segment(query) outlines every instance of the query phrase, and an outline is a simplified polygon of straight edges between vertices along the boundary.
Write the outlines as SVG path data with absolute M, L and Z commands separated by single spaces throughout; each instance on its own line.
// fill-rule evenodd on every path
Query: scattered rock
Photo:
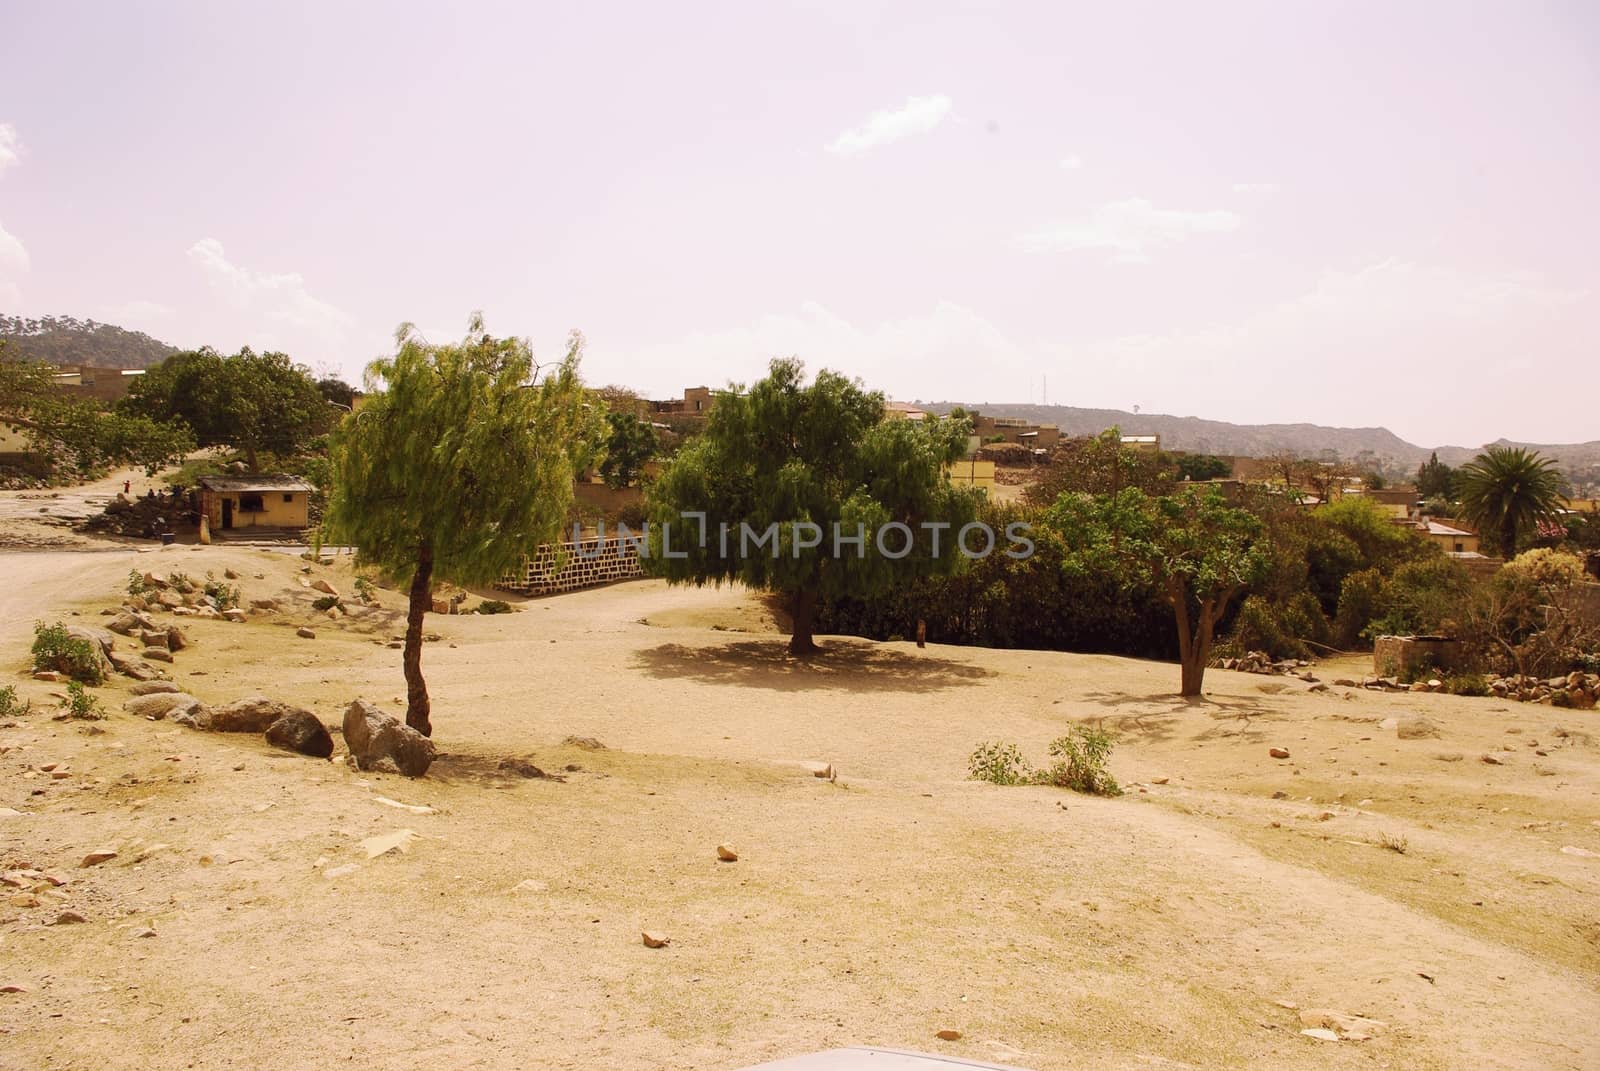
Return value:
M 123 709 L 134 716 L 158 720 L 185 716 L 186 720 L 199 718 L 204 710 L 204 705 L 197 697 L 178 691 L 175 686 L 170 689 L 135 696 L 123 703 Z
M 716 849 L 716 854 L 719 861 L 726 862 L 736 862 L 739 857 L 737 852 L 731 844 L 724 843 L 718 845 Z
M 586 750 L 603 750 L 607 747 L 594 737 L 574 736 L 569 735 L 564 740 L 562 744 Z
M 1290 753 L 1287 749 L 1280 747 L 1271 747 L 1269 750 L 1270 757 L 1277 759 L 1286 759 L 1290 757 Z
M 43 682 L 54 683 L 58 683 L 65 679 L 62 674 L 54 671 L 43 670 L 45 671 L 37 671 L 32 674 L 32 679 Z
M 135 696 L 144 696 L 165 693 L 178 693 L 182 691 L 178 685 L 170 681 L 158 680 L 154 681 L 137 682 L 130 687 L 130 693 Z
M 167 663 L 172 663 L 174 659 L 171 651 L 164 647 L 148 647 L 140 652 L 140 656 L 146 660 Z
M 264 696 L 256 695 L 239 699 L 230 703 L 210 708 L 206 716 L 197 718 L 194 723 L 195 728 L 219 732 L 238 732 L 263 733 L 285 715 L 308 713 L 284 703 L 276 701 Z
M 1421 739 L 1439 736 L 1439 728 L 1427 718 L 1420 715 L 1409 715 L 1399 719 L 1396 726 L 1396 732 L 1399 739 Z
M 936 1032 L 935 1037 L 940 1040 L 947 1041 L 956 1041 L 961 1039 L 963 1035 L 961 1031 L 953 1029 L 942 1029 Z
M 497 769 L 531 779 L 542 779 L 548 776 L 543 770 L 527 760 L 508 756 L 497 764 Z
M 351 863 L 335 867 L 330 868 L 324 871 L 324 877 L 328 879 L 335 879 L 356 872 L 359 868 L 359 864 Z
M 64 925 L 81 924 L 86 923 L 87 919 L 76 911 L 67 910 L 59 913 L 53 921 L 52 925 Z
M 1170 778 L 1166 776 L 1152 778 L 1151 783 L 1159 786 L 1169 784 Z
M 265 738 L 269 744 L 294 752 L 320 758 L 329 758 L 333 752 L 333 743 L 331 735 L 325 725 L 312 712 L 296 709 L 285 713 L 275 720 L 265 731 Z
M 232 622 L 242 622 L 246 620 L 248 616 L 244 610 L 237 608 L 230 608 L 222 612 L 222 616 L 226 619 Z
M 381 796 L 374 796 L 373 801 L 383 805 L 417 814 L 433 814 L 437 813 L 436 809 L 429 806 L 408 804 Z
M 117 857 L 118 853 L 115 849 L 97 849 L 85 855 L 79 865 L 81 869 L 98 865 Z
M 157 934 L 154 928 L 147 927 L 139 929 L 133 933 L 133 937 L 137 939 L 143 939 L 154 938 Z
M 426 773 L 436 754 L 431 740 L 365 701 L 358 699 L 349 704 L 343 719 L 344 741 L 360 770 L 393 770 L 409 777 L 419 777 Z
M 310 587 L 315 590 L 319 591 L 331 596 L 339 597 L 340 593 L 329 581 L 319 578 L 311 582 Z
M 653 949 L 658 949 L 666 947 L 670 944 L 670 937 L 655 931 L 643 931 L 641 935 L 644 946 Z
M 1559 850 L 1564 854 L 1585 858 L 1600 858 L 1600 853 L 1579 847 L 1573 846 L 1564 846 Z
M 316 633 L 310 627 L 300 627 L 296 629 L 296 636 L 305 639 L 316 639 Z
M 409 829 L 402 829 L 389 833 L 367 838 L 360 842 L 360 846 L 365 852 L 368 859 L 373 859 L 394 852 L 403 854 L 408 853 L 410 842 L 419 838 L 419 834 Z
M 1301 1029 L 1300 1034 L 1317 1040 L 1338 1042 L 1340 1036 L 1333 1030 L 1324 1028 Z
M 1489 753 L 1485 753 L 1480 756 L 1480 761 L 1485 764 L 1492 765 L 1503 765 L 1503 761 L 1499 758 Z

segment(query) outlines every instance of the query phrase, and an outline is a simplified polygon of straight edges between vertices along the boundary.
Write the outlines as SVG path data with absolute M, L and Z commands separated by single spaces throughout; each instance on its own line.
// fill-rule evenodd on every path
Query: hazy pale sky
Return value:
M 1422 445 L 1600 439 L 1600 3 L 840 3 L 836 4 L 104 3 L 0 0 L 0 312 L 92 316 L 187 346 L 276 348 L 353 379 L 408 320 L 433 337 L 458 336 L 472 310 L 553 358 L 572 327 L 587 334 L 586 378 L 659 395 L 760 376 L 768 357 L 790 354 L 858 376 L 900 400 L 1050 401 L 1257 422 L 1383 425 Z

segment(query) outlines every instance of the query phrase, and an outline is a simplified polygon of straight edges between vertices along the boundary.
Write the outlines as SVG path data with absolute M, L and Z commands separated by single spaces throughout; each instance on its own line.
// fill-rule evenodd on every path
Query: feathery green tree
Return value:
M 424 617 L 431 607 L 435 578 L 465 585 L 489 584 L 517 565 L 534 546 L 557 536 L 572 499 L 574 473 L 589 465 L 603 436 L 598 406 L 590 406 L 578 376 L 583 336 L 573 333 L 562 361 L 550 368 L 538 367 L 526 340 L 494 338 L 484 331 L 481 314 L 472 316 L 465 339 L 456 344 L 429 344 L 409 323 L 398 329 L 396 355 L 373 362 L 367 373 L 369 393 L 361 411 L 347 416 L 329 437 L 334 484 L 324 522 L 326 540 L 355 546 L 360 561 L 374 563 L 397 582 L 410 585 L 403 662 L 408 694 L 407 725 L 431 736 L 430 702 L 420 663 Z
M 614 410 L 606 414 L 608 437 L 604 460 L 600 464 L 600 474 L 606 485 L 614 489 L 625 488 L 637 481 L 645 464 L 656 454 L 658 438 L 650 422 L 626 411 Z
M 1156 590 L 1173 609 L 1180 653 L 1182 697 L 1199 697 L 1216 627 L 1234 597 L 1262 575 L 1269 561 L 1260 540 L 1261 523 L 1247 511 L 1230 506 L 1220 493 L 1189 487 L 1155 498 L 1134 487 L 1112 495 L 1064 494 L 1045 512 L 1045 524 L 1059 534 L 1067 549 L 1065 568 L 1080 575 L 1119 576 L 1129 588 Z
M 1516 555 L 1518 543 L 1523 533 L 1533 530 L 1540 520 L 1555 519 L 1561 506 L 1561 476 L 1553 460 L 1521 447 L 1491 446 L 1455 472 L 1455 487 L 1464 517 L 1484 531 L 1493 532 L 1501 556 L 1508 561 Z
M 960 530 L 975 517 L 977 493 L 951 486 L 945 468 L 964 454 L 969 424 L 953 420 L 885 420 L 884 397 L 837 373 L 822 370 L 808 386 L 799 360 L 771 361 L 769 375 L 748 389 L 736 388 L 721 397 L 707 419 L 704 433 L 683 448 L 653 487 L 649 515 L 652 524 L 649 566 L 672 583 L 740 582 L 783 595 L 792 614 L 791 654 L 815 652 L 814 634 L 819 597 L 873 594 L 904 578 L 955 571 L 963 559 L 957 543 Z

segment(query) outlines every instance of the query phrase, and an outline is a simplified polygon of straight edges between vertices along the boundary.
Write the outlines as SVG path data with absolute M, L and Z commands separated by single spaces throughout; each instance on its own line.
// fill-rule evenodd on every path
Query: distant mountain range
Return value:
M 1307 424 L 1244 425 L 1199 418 L 1038 404 L 981 404 L 941 402 L 925 404 L 924 409 L 944 414 L 957 405 L 995 416 L 1013 417 L 1059 426 L 1066 435 L 1091 435 L 1115 425 L 1128 435 L 1160 435 L 1163 448 L 1224 456 L 1265 456 L 1285 451 L 1309 458 L 1331 453 L 1344 460 L 1358 461 L 1368 458 L 1387 463 L 1383 466 L 1412 472 L 1436 451 L 1442 463 L 1457 467 L 1479 453 L 1483 447 L 1442 446 L 1424 447 L 1409 443 L 1386 428 L 1341 428 Z M 1496 445 L 1525 446 L 1555 460 L 1575 484 L 1585 485 L 1600 481 L 1600 441 L 1571 444 L 1529 444 L 1500 439 Z
M 44 361 L 56 365 L 116 369 L 146 368 L 177 352 L 177 348 L 145 334 L 90 320 L 49 316 L 31 319 L 0 314 L 0 342 L 4 342 L 3 352 L 8 359 Z

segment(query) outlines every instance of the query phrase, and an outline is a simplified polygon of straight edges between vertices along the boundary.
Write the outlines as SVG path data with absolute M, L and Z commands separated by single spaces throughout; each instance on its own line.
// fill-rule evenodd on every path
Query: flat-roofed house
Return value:
M 304 529 L 310 525 L 310 497 L 315 489 L 312 484 L 298 477 L 278 474 L 201 477 L 199 482 L 201 507 L 213 531 L 222 531 L 254 527 Z

